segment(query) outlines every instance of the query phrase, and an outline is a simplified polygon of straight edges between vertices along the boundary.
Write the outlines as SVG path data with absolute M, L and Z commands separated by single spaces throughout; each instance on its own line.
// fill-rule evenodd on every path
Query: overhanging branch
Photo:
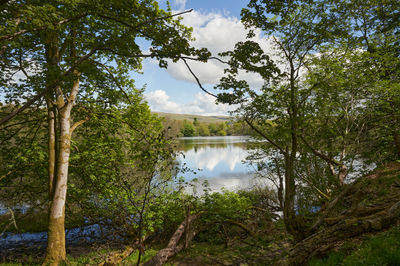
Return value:
M 272 145 L 277 148 L 280 152 L 286 156 L 287 154 L 287 152 L 279 145 L 275 142 L 269 137 L 262 132 L 250 121 L 246 118 L 244 118 L 244 121 L 257 133 L 265 139 Z
M 201 89 L 202 90 L 209 95 L 213 96 L 213 97 L 217 98 L 217 95 L 214 94 L 205 89 L 202 85 L 199 79 L 192 70 L 188 64 L 185 58 L 181 58 L 185 64 L 187 68 L 192 75 L 195 79 L 197 83 Z

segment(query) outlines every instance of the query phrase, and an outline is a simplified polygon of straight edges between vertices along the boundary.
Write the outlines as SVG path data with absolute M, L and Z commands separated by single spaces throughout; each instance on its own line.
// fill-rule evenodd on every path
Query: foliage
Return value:
M 78 204 L 82 212 L 81 216 L 87 217 L 89 223 L 99 223 L 116 228 L 120 227 L 134 236 L 139 236 L 139 230 L 143 230 L 144 234 L 154 231 L 154 225 L 158 221 L 147 210 L 161 200 L 156 197 L 162 197 L 165 201 L 164 191 L 166 184 L 171 181 L 175 172 L 173 160 L 174 156 L 168 142 L 163 135 L 163 128 L 161 122 L 156 115 L 152 115 L 147 105 L 143 101 L 140 94 L 134 93 L 131 97 L 132 105 L 125 107 L 111 109 L 88 122 L 81 130 L 82 138 L 77 138 L 73 147 L 78 151 L 71 157 L 71 180 L 70 201 L 69 205 Z M 82 160 L 88 163 L 81 165 Z
M 244 221 L 249 218 L 251 211 L 250 209 L 251 203 L 250 199 L 244 196 L 234 192 L 224 191 L 221 193 L 217 193 L 207 194 L 203 196 L 204 203 L 200 204 L 200 208 L 204 210 L 205 212 L 203 219 L 206 223 L 209 222 L 216 222 L 220 221 L 222 222 L 228 219 L 231 219 L 240 221 Z
M 45 134 L 44 124 L 46 120 L 46 115 L 40 108 L 36 107 L 26 111 L 25 113 L 6 126 L 4 130 L 0 130 L 0 179 L 1 201 L 3 208 L 11 208 L 14 212 L 19 213 L 29 212 L 35 210 L 41 212 L 46 208 L 47 195 L 46 190 L 46 163 L 47 159 L 46 142 L 44 138 Z M 0 112 L 2 118 L 20 106 L 5 105 L 0 107 Z M 33 206 L 29 209 L 25 208 L 26 205 Z
M 389 231 L 376 235 L 365 241 L 356 249 L 351 251 L 333 252 L 328 255 L 327 258 L 321 259 L 314 259 L 310 261 L 309 265 L 377 265 L 396 265 L 400 263 L 400 229 L 398 226 L 390 229 Z
M 199 122 L 195 116 L 193 119 L 193 121 L 184 119 L 183 121 L 176 119 L 172 119 L 168 116 L 163 118 L 163 123 L 167 131 L 167 135 L 173 138 L 180 136 L 186 137 L 201 136 L 215 136 L 238 135 L 249 135 L 249 130 L 247 126 L 245 126 L 243 122 L 238 121 L 216 122 Z
M 184 137 L 191 137 L 195 136 L 196 131 L 192 123 L 189 123 L 185 120 L 184 119 L 183 126 L 181 129 L 181 132 Z
M 288 231 L 295 235 L 304 231 L 305 223 L 296 215 L 304 212 L 307 216 L 314 205 L 322 205 L 330 199 L 350 177 L 360 176 L 371 166 L 371 162 L 379 164 L 386 160 L 397 160 L 398 134 L 398 66 L 399 22 L 394 0 L 388 1 L 383 9 L 377 1 L 367 1 L 360 5 L 355 1 L 283 1 L 279 2 L 251 0 L 241 13 L 242 21 L 249 31 L 247 40 L 236 44 L 234 50 L 219 54 L 228 57 L 229 66 L 216 88 L 226 91 L 217 95 L 220 102 L 239 105 L 236 113 L 267 143 L 260 143 L 250 160 L 259 164 L 259 174 L 267 176 L 281 192 L 281 201 Z M 259 88 L 250 87 L 248 80 L 241 80 L 242 71 L 250 72 L 263 78 L 264 84 Z M 260 32 L 272 49 L 266 50 L 251 38 Z M 386 121 L 381 125 L 380 120 Z
M 99 112 L 107 113 L 112 108 L 119 108 L 125 104 L 138 104 L 131 101 L 129 94 L 134 87 L 134 82 L 130 76 L 130 71 L 140 72 L 142 58 L 148 57 L 156 59 L 161 67 L 167 67 L 167 57 L 175 62 L 179 60 L 181 55 L 192 56 L 201 61 L 206 60 L 210 53 L 205 49 L 196 50 L 189 45 L 191 30 L 181 25 L 171 12 L 160 9 L 157 2 L 152 0 L 131 1 L 6 1 L 1 3 L 0 50 L 1 63 L 0 87 L 8 104 L 18 104 L 28 98 L 23 108 L 0 121 L 2 125 L 19 112 L 39 101 L 39 107 L 47 110 L 47 136 L 49 195 L 49 225 L 48 238 L 49 246 L 45 263 L 52 263 L 56 264 L 65 259 L 64 222 L 65 203 L 68 183 L 68 174 L 72 135 L 75 129 L 91 118 L 95 123 Z M 139 148 L 141 152 L 128 154 L 135 160 L 142 156 L 141 164 L 134 164 L 135 172 L 151 171 L 149 178 L 157 171 L 153 158 L 161 159 L 166 155 L 153 153 L 151 145 L 155 145 L 159 139 L 152 137 L 153 142 L 129 148 Z M 130 115 L 130 120 L 134 121 L 135 114 L 128 109 L 126 113 L 120 114 L 111 111 L 111 115 L 118 116 Z M 106 137 L 106 143 L 121 149 L 124 140 L 107 142 Z M 16 79 L 16 73 L 22 74 L 22 78 Z M 146 195 L 143 200 L 143 205 L 147 200 Z M 95 168 L 102 173 L 103 169 Z M 140 43 L 146 43 L 145 47 Z

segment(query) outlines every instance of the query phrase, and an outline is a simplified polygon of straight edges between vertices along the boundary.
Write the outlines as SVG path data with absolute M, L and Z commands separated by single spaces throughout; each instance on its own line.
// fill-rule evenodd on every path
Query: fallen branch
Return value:
M 124 251 L 120 252 L 114 252 L 108 255 L 106 259 L 102 262 L 97 265 L 100 266 L 113 266 L 120 265 L 120 263 L 132 254 L 139 246 L 139 240 L 137 240 L 133 245 L 126 247 Z M 146 239 L 146 237 L 143 241 L 142 239 L 142 244 Z
M 136 249 L 136 248 L 129 246 L 123 252 L 119 253 L 112 253 L 109 255 L 108 256 L 105 261 L 104 261 L 97 265 L 99 266 L 112 266 L 119 265 L 123 260 L 131 255 Z
M 185 227 L 186 229 L 188 224 L 189 225 L 200 216 L 198 215 L 191 215 L 183 221 L 170 239 L 168 244 L 166 248 L 162 249 L 154 256 L 149 260 L 144 263 L 143 266 L 159 266 L 164 264 L 170 258 L 180 252 L 185 247 L 185 243 L 178 244 L 178 243 L 182 236 L 185 231 Z M 186 239 L 187 243 L 192 240 L 197 233 L 196 231 L 191 231 L 188 235 Z
M 243 230 L 248 234 L 253 237 L 256 237 L 256 233 L 254 232 L 249 228 L 245 225 L 239 222 L 232 220 L 226 220 L 218 222 L 221 223 L 225 223 L 238 226 L 239 227 Z

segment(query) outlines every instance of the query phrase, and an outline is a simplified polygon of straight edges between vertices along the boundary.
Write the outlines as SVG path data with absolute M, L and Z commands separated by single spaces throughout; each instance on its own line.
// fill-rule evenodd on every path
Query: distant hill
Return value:
M 197 117 L 198 122 L 207 123 L 219 123 L 229 121 L 230 117 L 228 116 L 206 116 L 187 114 L 180 114 L 170 113 L 158 112 L 154 112 L 157 114 L 161 117 L 167 117 L 171 119 L 178 120 L 184 120 L 193 121 L 195 117 L 196 119 Z

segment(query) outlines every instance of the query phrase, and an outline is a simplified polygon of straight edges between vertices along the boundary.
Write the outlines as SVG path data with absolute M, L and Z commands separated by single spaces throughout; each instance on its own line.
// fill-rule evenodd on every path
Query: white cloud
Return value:
M 199 48 L 207 47 L 214 56 L 223 51 L 233 50 L 237 42 L 246 40 L 247 31 L 238 18 L 217 13 L 202 13 L 197 11 L 193 11 L 184 15 L 182 22 L 185 26 L 193 27 L 193 35 L 196 40 L 191 43 L 194 47 Z M 195 62 L 188 62 L 191 68 L 203 84 L 217 84 L 224 73 L 223 69 L 228 66 L 215 60 L 211 60 L 207 63 Z M 182 61 L 177 63 L 170 63 L 167 72 L 173 77 L 178 80 L 182 80 L 195 82 L 194 78 L 187 69 Z M 261 87 L 263 84 L 263 80 L 258 74 L 248 73 L 241 73 L 239 78 L 246 79 L 252 87 Z M 271 51 L 272 43 L 262 36 L 260 32 L 256 32 L 256 36 L 252 40 L 257 41 L 265 51 Z
M 186 4 L 186 0 L 174 0 L 174 5 L 178 7 L 178 10 L 182 10 L 185 9 Z
M 189 103 L 181 104 L 176 103 L 170 100 L 170 96 L 166 92 L 162 90 L 157 90 L 151 92 L 145 93 L 145 98 L 149 105 L 152 111 L 164 112 L 175 113 L 194 114 L 210 116 L 213 115 L 227 115 L 229 111 L 235 110 L 235 106 L 231 106 L 224 104 L 215 104 L 215 98 L 211 96 L 204 93 L 196 93 L 194 101 Z
M 150 92 L 145 94 L 145 98 L 148 102 L 150 106 L 153 111 L 170 112 L 174 113 L 175 112 L 180 113 L 181 111 L 181 106 L 169 100 L 170 97 L 167 95 L 165 91 L 161 90 L 155 90 L 157 91 Z

